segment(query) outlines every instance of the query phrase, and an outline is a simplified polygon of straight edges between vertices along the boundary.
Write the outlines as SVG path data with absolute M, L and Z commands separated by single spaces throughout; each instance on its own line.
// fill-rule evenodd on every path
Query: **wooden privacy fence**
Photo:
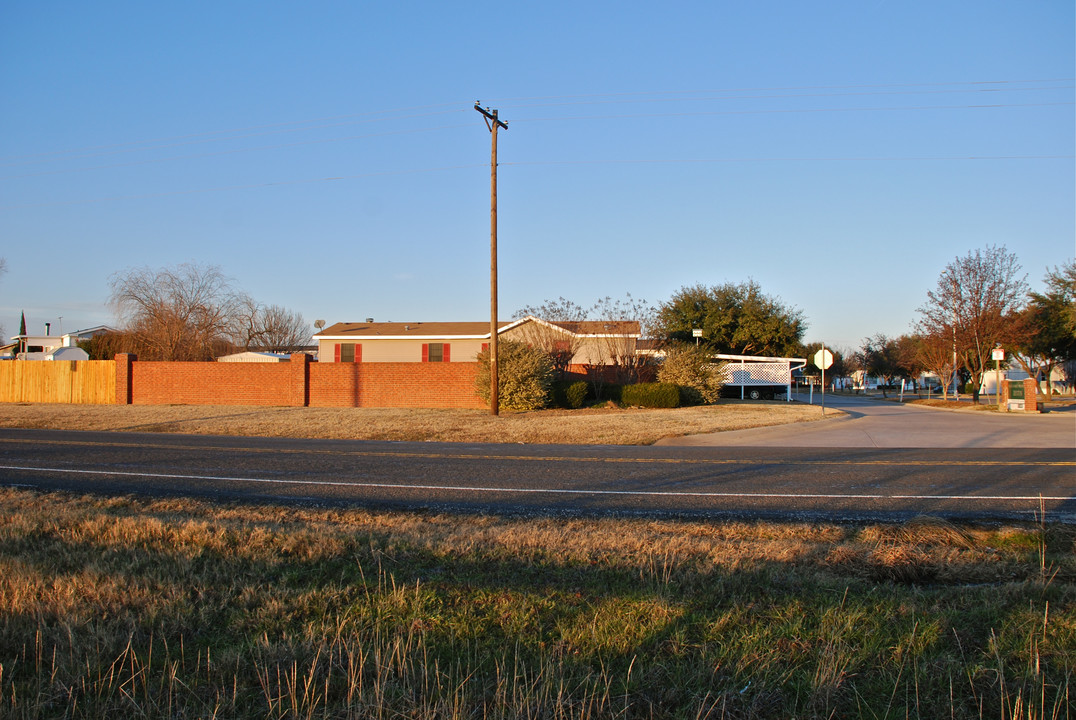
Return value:
M 0 402 L 19 402 L 85 404 L 113 404 L 116 399 L 115 381 L 117 364 L 113 361 L 0 361 Z

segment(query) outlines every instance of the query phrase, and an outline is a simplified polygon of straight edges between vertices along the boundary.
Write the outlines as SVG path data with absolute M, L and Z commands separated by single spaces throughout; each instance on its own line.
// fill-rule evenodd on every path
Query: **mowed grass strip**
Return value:
M 505 412 L 496 417 L 483 410 L 346 408 L 270 408 L 227 406 L 139 406 L 35 404 L 5 404 L 0 415 L 0 427 L 145 432 L 167 432 L 220 435 L 413 441 L 648 445 L 664 437 L 717 432 L 823 419 L 820 408 L 795 403 L 723 401 L 720 405 L 663 410 L 606 408 L 542 411 L 522 413 Z M 831 420 L 844 414 L 830 409 L 826 417 Z
M 926 517 L 899 525 L 837 525 L 488 516 L 239 505 L 219 506 L 192 500 L 105 499 L 7 489 L 0 491 L 0 717 L 267 718 L 1070 718 L 1076 657 L 1076 530 L 1061 525 L 962 527 Z

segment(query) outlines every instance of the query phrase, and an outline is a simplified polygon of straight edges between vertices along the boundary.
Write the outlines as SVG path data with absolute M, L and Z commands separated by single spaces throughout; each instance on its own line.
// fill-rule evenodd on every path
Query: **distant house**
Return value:
M 408 323 L 376 322 L 370 321 L 359 323 L 337 323 L 314 335 L 320 362 L 472 362 L 490 342 L 490 322 L 416 322 Z M 639 323 L 631 321 L 552 322 L 529 316 L 518 320 L 498 322 L 498 338 L 519 341 L 553 350 L 560 350 L 570 354 L 572 365 L 612 364 L 618 355 L 634 355 L 640 335 Z
M 32 360 L 51 360 L 55 359 L 74 360 L 87 360 L 89 355 L 77 347 L 79 341 L 89 339 L 97 335 L 115 331 L 104 324 L 99 326 L 55 336 L 50 334 L 40 335 L 20 334 L 12 337 L 12 344 L 4 346 L 0 350 L 8 352 L 17 359 Z M 60 350 L 65 350 L 65 352 L 56 353 Z
M 290 361 L 290 355 L 277 353 L 249 351 L 220 356 L 216 358 L 216 362 L 244 362 L 273 363 L 286 362 Z

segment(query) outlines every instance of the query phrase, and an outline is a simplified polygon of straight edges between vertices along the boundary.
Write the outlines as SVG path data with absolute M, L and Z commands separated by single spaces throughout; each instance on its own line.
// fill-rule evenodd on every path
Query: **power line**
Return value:
M 559 166 L 589 166 L 612 165 L 700 164 L 798 162 L 900 162 L 904 161 L 957 162 L 1068 160 L 1076 159 L 1076 155 L 999 155 L 995 156 L 931 156 L 897 157 L 893 156 L 757 157 L 674 159 L 580 160 L 547 160 L 498 162 L 498 167 Z M 106 196 L 81 200 L 0 205 L 0 210 L 81 205 L 115 201 L 135 200 L 218 192 L 374 178 L 487 168 L 486 164 L 459 165 L 376 172 L 337 176 L 209 187 L 133 195 Z
M 296 121 L 239 129 L 214 131 L 178 136 L 59 151 L 52 151 L 29 155 L 0 158 L 0 167 L 4 167 L 55 161 L 69 155 L 77 158 L 102 156 L 224 141 L 278 134 L 301 132 L 350 125 L 399 120 L 388 113 L 406 113 L 406 108 L 396 111 L 382 111 L 314 120 Z M 269 128 L 313 123 L 375 114 L 381 117 L 319 125 L 273 130 Z M 460 109 L 420 114 L 407 113 L 406 117 L 427 117 L 464 112 Z M 206 137 L 220 134 L 224 137 Z M 264 129 L 264 132 L 251 132 Z M 250 133 L 241 135 L 235 133 Z
M 595 98 L 623 98 L 637 96 L 660 95 L 686 95 L 708 93 L 743 92 L 769 92 L 803 90 L 842 90 L 880 88 L 945 87 L 954 86 L 1007 85 L 1041 83 L 1074 82 L 1076 78 L 1075 77 L 1023 80 L 984 80 L 919 83 L 902 83 L 835 85 L 750 87 L 671 90 L 640 91 L 613 93 L 517 97 L 498 99 L 501 104 L 519 101 Z
M 259 146 L 188 155 L 183 155 L 103 165 L 45 171 L 0 177 L 0 180 L 20 179 L 34 177 L 145 165 L 180 160 L 201 159 L 243 153 L 287 148 L 363 139 L 429 132 L 467 127 L 463 125 L 443 126 L 383 132 L 324 139 L 303 141 L 264 146 Z
M 771 114 L 881 112 L 982 109 L 1070 106 L 1076 104 L 1071 101 L 1051 103 L 1004 103 L 948 105 L 861 107 L 693 111 L 670 113 L 633 113 L 575 116 L 524 117 L 514 122 L 563 122 L 630 119 L 648 119 Z M 0 180 L 8 180 L 145 165 L 181 160 L 200 159 L 244 153 L 390 136 L 466 128 L 468 125 L 447 125 L 311 140 L 176 156 L 76 168 L 59 169 L 15 175 L 1 176 Z M 132 149 L 118 152 L 132 152 L 138 149 Z
M 544 107 L 567 107 L 584 105 L 598 105 L 691 102 L 742 100 L 762 100 L 839 97 L 867 97 L 909 95 L 942 95 L 1065 90 L 1072 90 L 1074 85 L 1041 87 L 995 89 L 991 88 L 945 90 L 894 91 L 807 93 L 756 95 L 716 95 L 701 97 L 672 97 L 641 99 L 622 99 L 567 101 L 556 103 L 539 103 L 516 105 L 512 109 Z
M 247 184 L 209 187 L 133 195 L 109 196 L 79 200 L 44 203 L 31 203 L 0 206 L 1 209 L 40 207 L 52 207 L 90 204 L 113 201 L 146 199 L 216 192 L 242 190 L 279 186 L 300 185 L 348 180 L 449 171 L 488 166 L 479 164 L 437 167 L 418 169 L 374 172 L 349 175 L 290 180 L 273 181 Z
M 673 113 L 641 113 L 606 115 L 532 117 L 519 119 L 514 122 L 548 122 L 586 120 L 633 119 L 652 118 L 695 117 L 731 115 L 782 114 L 809 113 L 825 113 L 876 112 L 975 109 L 990 109 L 1036 107 L 1070 106 L 1076 103 L 1069 101 L 1052 103 L 1009 103 L 920 106 L 851 107 L 835 108 L 808 108 L 786 109 L 693 111 Z
M 916 94 L 907 88 L 969 87 L 969 90 L 933 90 L 932 93 L 1071 89 L 1067 86 L 1031 88 L 1018 88 L 1010 86 L 1048 83 L 1073 82 L 1076 78 L 1054 78 L 1027 80 L 983 80 L 919 83 L 789 86 L 641 91 L 617 93 L 580 94 L 504 98 L 501 104 L 523 101 L 546 100 L 565 100 L 564 104 L 607 104 L 606 98 L 616 98 L 623 102 L 631 102 L 626 98 L 639 98 L 634 102 L 661 102 L 736 99 L 775 99 L 819 96 L 824 95 L 804 95 L 803 91 L 834 90 L 862 90 L 896 88 L 904 89 L 898 94 Z M 7 165 L 47 161 L 58 156 L 94 153 L 90 156 L 173 147 L 179 145 L 221 141 L 269 134 L 304 131 L 350 124 L 400 119 L 392 116 L 399 114 L 416 117 L 463 112 L 467 109 L 456 103 L 435 104 L 389 109 L 208 131 L 119 143 L 4 157 L 0 157 L 0 163 Z M 691 95 L 742 92 L 783 92 L 787 94 L 737 98 L 729 97 L 695 98 Z M 833 96 L 888 94 L 884 92 L 834 93 Z M 309 127 L 288 127 L 327 122 L 335 124 Z M 236 135 L 254 131 L 255 135 Z M 417 115 L 414 111 L 432 111 Z M 591 98 L 590 102 L 574 102 Z M 351 118 L 367 118 L 358 121 Z
M 505 167 L 515 166 L 570 165 L 663 164 L 708 164 L 765 162 L 890 162 L 913 161 L 995 161 L 1018 160 L 1067 160 L 1076 159 L 1076 155 L 998 155 L 994 156 L 976 155 L 963 156 L 873 156 L 757 157 L 656 159 L 605 160 L 549 160 L 504 162 L 499 165 Z

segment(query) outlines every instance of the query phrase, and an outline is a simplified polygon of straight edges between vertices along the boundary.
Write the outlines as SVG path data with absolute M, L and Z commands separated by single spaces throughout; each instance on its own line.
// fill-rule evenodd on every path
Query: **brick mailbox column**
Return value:
M 135 354 L 120 353 L 115 356 L 115 404 L 126 405 L 132 404 L 133 398 L 132 376 L 133 364 L 138 358 Z
M 1032 378 L 1028 378 L 1023 381 L 1024 388 L 1025 408 L 1025 412 L 1039 412 L 1038 401 L 1038 384 L 1036 380 Z
M 305 407 L 309 405 L 310 391 L 309 372 L 311 357 L 305 353 L 295 353 L 290 356 L 291 381 L 289 385 L 289 406 Z

